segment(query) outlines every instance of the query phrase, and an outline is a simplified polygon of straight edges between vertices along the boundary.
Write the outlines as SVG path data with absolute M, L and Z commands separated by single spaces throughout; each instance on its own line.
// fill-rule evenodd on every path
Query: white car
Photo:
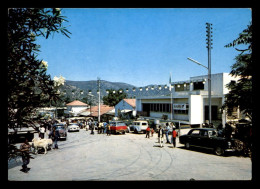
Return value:
M 76 124 L 70 124 L 68 127 L 68 132 L 72 132 L 75 131 L 79 132 L 80 131 L 80 127 Z

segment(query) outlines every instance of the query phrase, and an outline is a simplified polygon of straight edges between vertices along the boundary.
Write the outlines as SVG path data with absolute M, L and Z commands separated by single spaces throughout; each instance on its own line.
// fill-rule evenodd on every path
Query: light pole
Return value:
M 98 108 L 98 124 L 100 121 L 100 92 L 101 94 L 100 87 L 100 79 L 98 76 L 97 80 L 99 95 Z
M 204 68 L 208 69 L 208 96 L 209 112 L 209 123 L 211 123 L 211 70 L 209 69 L 210 68 L 203 65 L 197 61 L 193 59 L 189 58 L 186 58 L 189 60 L 199 65 L 204 67 Z
M 207 43 L 205 44 L 207 44 L 206 48 L 208 49 L 208 67 L 207 67 L 203 65 L 197 61 L 190 58 L 187 59 L 199 65 L 204 67 L 204 68 L 208 69 L 208 96 L 209 112 L 209 124 L 210 124 L 212 120 L 211 115 L 211 49 L 213 48 L 212 46 L 213 44 L 211 43 L 213 39 L 211 38 L 214 37 L 210 34 L 212 34 L 212 24 L 210 23 L 206 23 L 206 30 L 207 28 L 206 32 L 207 40 L 206 38 Z

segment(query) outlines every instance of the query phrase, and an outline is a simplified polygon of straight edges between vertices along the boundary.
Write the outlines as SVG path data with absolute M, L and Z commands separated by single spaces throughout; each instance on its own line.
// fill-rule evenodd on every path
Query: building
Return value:
M 82 110 L 90 108 L 89 107 L 89 105 L 77 100 L 76 100 L 72 102 L 71 102 L 67 104 L 66 103 L 67 109 L 67 110 L 63 113 L 68 114 L 72 116 L 78 116 L 78 115 Z
M 129 115 L 136 116 L 136 99 L 123 99 L 116 105 L 115 106 L 115 116 L 117 117 L 121 114 L 129 114 L 127 115 L 131 116 Z
M 140 97 L 136 99 L 137 114 L 143 116 L 151 118 L 155 118 L 159 119 L 166 118 L 171 119 L 175 122 L 179 122 L 184 124 L 195 125 L 200 125 L 208 121 L 208 78 L 207 74 L 202 76 L 190 77 L 190 79 L 186 81 L 173 82 L 171 83 L 172 89 L 167 96 L 162 96 Z M 219 73 L 217 74 L 212 74 L 211 77 L 211 102 L 212 118 L 212 122 L 225 123 L 226 121 L 226 115 L 225 111 L 221 112 L 221 108 L 224 103 L 225 96 L 228 92 L 226 85 L 231 81 L 236 82 L 238 78 L 233 77 L 227 73 Z M 172 98 L 170 97 L 172 92 Z

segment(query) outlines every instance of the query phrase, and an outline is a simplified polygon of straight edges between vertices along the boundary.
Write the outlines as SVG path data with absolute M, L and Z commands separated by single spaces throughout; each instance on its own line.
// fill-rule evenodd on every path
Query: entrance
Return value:
M 150 115 L 150 104 L 147 104 L 143 103 L 142 105 L 143 107 L 142 108 L 143 112 L 146 112 L 148 118 Z
M 212 120 L 217 120 L 218 118 L 218 106 L 211 106 L 211 116 Z M 209 106 L 205 106 L 204 113 L 205 117 L 204 115 L 205 119 L 203 120 L 209 120 Z

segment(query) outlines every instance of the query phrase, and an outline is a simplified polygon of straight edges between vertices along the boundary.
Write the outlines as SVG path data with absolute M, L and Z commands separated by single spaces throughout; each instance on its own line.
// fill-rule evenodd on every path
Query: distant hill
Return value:
M 111 89 L 117 90 L 121 89 L 128 94 L 128 98 L 134 98 L 140 96 L 152 96 L 165 95 L 169 95 L 169 90 L 164 88 L 164 85 L 161 85 L 161 90 L 158 89 L 158 85 L 151 85 L 146 86 L 142 87 L 142 91 L 140 91 L 140 88 L 130 84 L 119 82 L 111 82 L 103 80 L 101 80 L 101 101 L 103 97 L 107 95 L 106 90 Z M 85 97 L 87 97 L 89 91 L 91 91 L 93 96 L 92 99 L 93 104 L 96 105 L 98 102 L 98 98 L 97 91 L 98 89 L 97 80 L 85 81 L 76 81 L 66 80 L 65 84 L 61 89 L 62 93 L 67 93 L 64 95 L 68 97 L 72 100 L 76 99 L 80 100 Z M 155 87 L 152 91 L 151 88 L 153 86 Z M 149 87 L 149 90 L 146 90 L 147 87 Z M 134 88 L 137 90 L 133 91 L 133 89 Z M 126 89 L 128 89 L 128 92 L 126 92 Z

